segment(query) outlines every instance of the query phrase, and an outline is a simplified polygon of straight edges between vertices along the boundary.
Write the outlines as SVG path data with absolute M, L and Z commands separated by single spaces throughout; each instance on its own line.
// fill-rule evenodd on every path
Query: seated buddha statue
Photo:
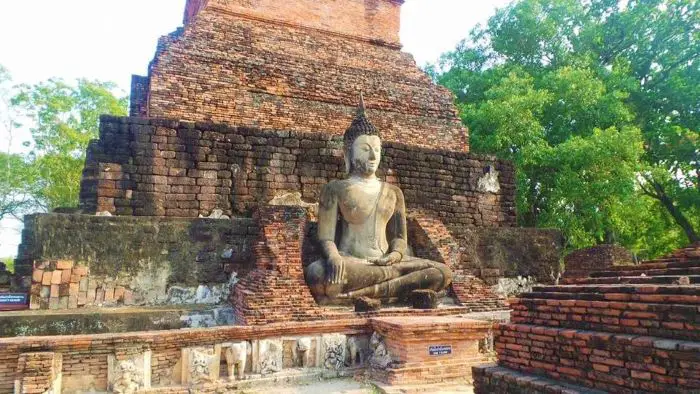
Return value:
M 397 187 L 377 179 L 376 173 L 381 159 L 381 142 L 378 131 L 365 116 L 364 104 L 361 100 L 357 114 L 344 135 L 344 149 L 346 168 L 349 175 L 346 179 L 331 181 L 323 187 L 320 198 L 318 214 L 318 234 L 323 258 L 310 264 L 305 270 L 305 277 L 314 297 L 319 304 L 341 304 L 360 297 L 380 299 L 403 299 L 416 289 L 428 289 L 439 292 L 451 285 L 452 273 L 445 264 L 407 255 L 407 222 L 403 192 Z

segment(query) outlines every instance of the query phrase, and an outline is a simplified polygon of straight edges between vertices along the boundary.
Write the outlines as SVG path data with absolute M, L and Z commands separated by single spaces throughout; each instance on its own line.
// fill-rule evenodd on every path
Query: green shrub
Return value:
M 14 272 L 14 257 L 3 257 L 5 258 L 0 258 L 0 261 L 5 264 L 7 270 L 11 272 Z

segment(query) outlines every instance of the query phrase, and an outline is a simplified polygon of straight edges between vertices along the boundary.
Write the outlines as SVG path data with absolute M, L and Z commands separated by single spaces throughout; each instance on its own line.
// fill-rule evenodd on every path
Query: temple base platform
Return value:
M 399 387 L 412 388 L 407 392 L 416 392 L 446 385 L 465 388 L 471 377 L 471 366 L 492 360 L 491 335 L 492 321 L 470 319 L 469 314 L 438 316 L 440 310 L 416 312 L 414 316 L 355 317 L 303 322 L 289 322 L 252 326 L 237 325 L 207 328 L 78 335 L 0 337 L 0 392 L 16 392 L 21 393 L 53 391 L 63 393 L 98 392 L 116 392 L 124 387 L 138 388 L 138 393 L 208 393 L 236 391 L 263 392 L 276 384 L 300 388 L 330 379 L 329 385 L 356 382 L 347 387 L 348 392 L 392 391 Z

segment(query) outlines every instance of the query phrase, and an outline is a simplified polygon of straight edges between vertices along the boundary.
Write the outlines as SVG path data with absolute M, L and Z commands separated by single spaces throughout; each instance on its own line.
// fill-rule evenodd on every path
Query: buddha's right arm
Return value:
M 336 227 L 338 218 L 338 199 L 334 189 L 335 183 L 331 182 L 322 188 L 319 206 L 318 223 L 318 237 L 326 260 L 327 276 L 327 281 L 332 284 L 339 284 L 343 282 L 345 277 L 345 269 L 343 260 L 339 254 L 335 240 Z
M 336 228 L 338 217 L 338 203 L 336 194 L 333 189 L 333 184 L 329 183 L 323 187 L 319 204 L 318 221 L 318 238 L 325 258 L 329 259 L 340 256 L 335 241 Z

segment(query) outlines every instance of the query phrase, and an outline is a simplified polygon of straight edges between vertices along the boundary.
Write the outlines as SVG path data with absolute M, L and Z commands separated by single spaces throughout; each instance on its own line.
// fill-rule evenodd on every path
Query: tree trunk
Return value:
M 666 193 L 662 185 L 653 180 L 651 182 L 653 185 L 657 199 L 661 202 L 671 215 L 675 221 L 684 231 L 691 244 L 700 241 L 700 239 L 691 224 L 683 214 L 673 203 Z

